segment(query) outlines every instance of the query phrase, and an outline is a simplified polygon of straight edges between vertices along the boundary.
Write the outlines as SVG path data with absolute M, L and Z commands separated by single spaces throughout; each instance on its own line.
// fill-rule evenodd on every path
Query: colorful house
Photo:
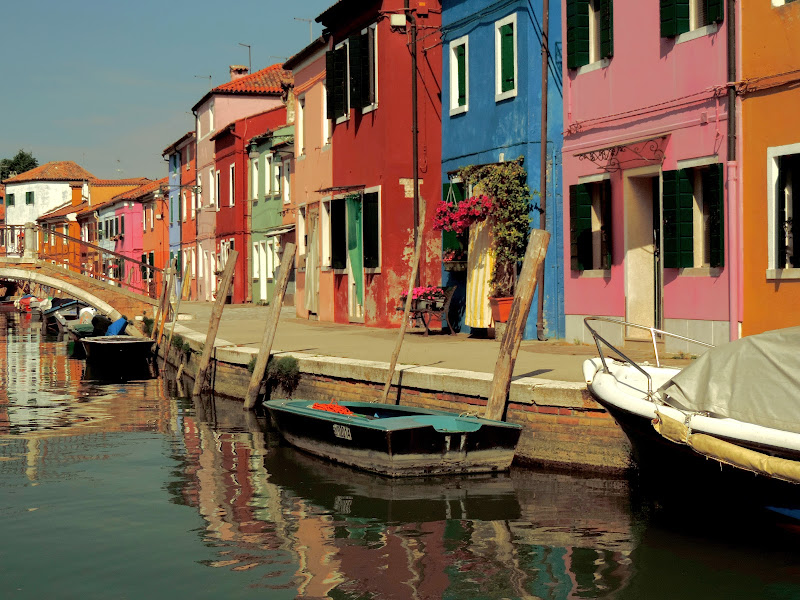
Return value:
M 329 254 L 329 224 L 326 224 L 326 235 L 321 235 L 321 217 L 324 207 L 323 198 L 327 198 L 329 206 L 332 193 L 332 121 L 327 117 L 326 102 L 326 54 L 329 49 L 328 36 L 317 39 L 286 62 L 283 67 L 292 72 L 294 80 L 293 92 L 295 109 L 294 178 L 292 189 L 292 199 L 297 207 L 296 291 L 295 298 L 296 315 L 301 318 L 317 319 L 330 322 L 334 321 L 335 273 L 328 263 L 323 269 L 321 257 Z M 269 279 L 262 278 L 261 284 L 265 292 L 272 279 L 276 259 L 272 240 L 265 239 L 260 242 L 263 246 L 259 255 L 264 257 L 260 274 L 266 271 Z M 282 223 L 276 210 L 274 219 L 263 227 L 280 227 Z
M 550 13 L 548 92 L 547 96 L 546 145 L 542 145 L 542 63 L 541 26 L 543 15 L 542 1 L 515 0 L 498 5 L 487 0 L 442 0 L 443 75 L 442 80 L 442 199 L 457 204 L 473 194 L 459 175 L 463 167 L 492 165 L 520 159 L 527 176 L 527 186 L 533 192 L 540 191 L 544 180 L 544 204 L 541 193 L 532 197 L 531 202 L 537 208 L 546 208 L 546 229 L 552 233 L 546 257 L 542 313 L 538 309 L 538 291 L 523 335 L 527 340 L 543 336 L 564 338 L 563 301 L 563 253 L 561 183 L 562 110 L 561 81 L 556 55 L 560 42 L 561 20 L 557 10 Z M 466 330 L 490 328 L 493 324 L 488 296 L 491 271 L 486 264 L 493 264 L 493 245 L 481 224 L 460 235 L 445 231 L 442 238 L 445 256 L 460 259 L 446 262 L 443 277 L 444 284 L 457 286 L 458 319 Z M 530 213 L 532 227 L 543 227 L 538 210 Z M 541 177 L 543 151 L 546 179 Z
M 260 134 L 286 123 L 286 108 L 281 106 L 263 113 L 235 121 L 220 130 L 212 136 L 215 146 L 215 160 L 219 193 L 217 206 L 215 255 L 219 257 L 218 264 L 221 269 L 226 265 L 231 250 L 238 250 L 238 255 L 228 301 L 234 303 L 250 302 L 252 298 L 250 287 L 251 265 L 254 258 L 250 250 L 251 216 L 254 202 L 257 198 L 259 173 L 259 161 L 250 160 L 246 136 Z M 253 188 L 257 192 L 254 199 Z
M 757 1 L 743 0 L 740 4 L 741 17 L 736 21 L 741 23 L 741 80 L 738 89 L 742 102 L 741 156 L 743 164 L 741 222 L 744 249 L 742 281 L 743 309 L 742 333 L 746 335 L 800 324 L 795 308 L 800 300 L 800 111 L 800 2 L 788 0 Z
M 237 119 L 269 110 L 283 105 L 284 84 L 290 83 L 291 76 L 276 64 L 249 75 L 246 67 L 230 66 L 231 81 L 211 89 L 191 110 L 196 115 L 197 167 L 197 184 L 200 190 L 196 238 L 198 263 L 197 288 L 198 299 L 211 300 L 216 291 L 216 278 L 215 271 L 219 270 L 216 258 L 216 218 L 219 207 L 219 186 L 214 155 L 215 144 L 211 137 L 218 131 Z
M 294 141 L 294 126 L 282 126 L 249 140 L 250 172 L 250 193 L 253 194 L 251 220 L 251 298 L 254 303 L 267 304 L 272 300 L 284 244 L 295 240 L 295 214 L 291 208 L 292 172 Z M 295 292 L 291 276 L 284 301 L 287 305 Z
M 741 316 L 737 302 L 738 242 L 736 188 L 726 163 L 734 158 L 728 148 L 728 42 L 731 23 L 721 1 L 704 0 L 645 2 L 634 0 L 566 0 L 561 2 L 566 59 L 563 64 L 564 116 L 563 178 L 564 242 L 566 339 L 589 341 L 582 319 L 588 315 L 601 315 L 655 327 L 716 344 L 737 337 Z M 601 332 L 612 342 L 649 337 L 647 331 L 615 327 Z M 668 339 L 667 349 L 698 351 Z
M 178 290 L 183 284 L 182 278 L 186 265 L 190 265 L 189 276 L 190 280 L 187 294 L 192 298 L 196 297 L 196 254 L 195 241 L 196 237 L 195 224 L 197 204 L 196 183 L 196 164 L 195 157 L 196 135 L 194 131 L 187 133 L 163 151 L 162 155 L 168 163 L 169 244 L 170 260 L 178 258 Z
M 441 128 L 441 47 L 430 33 L 438 31 L 442 21 L 438 2 L 383 0 L 366 4 L 355 0 L 340 0 L 315 19 L 331 33 L 326 58 L 326 114 L 330 122 L 333 152 L 331 187 L 320 191 L 319 235 L 322 240 L 319 271 L 331 271 L 333 286 L 332 304 L 323 312 L 337 322 L 361 323 L 377 327 L 397 326 L 402 316 L 395 310 L 409 284 L 416 236 L 422 240 L 419 280 L 423 285 L 438 285 L 441 280 L 441 236 L 430 226 L 440 194 Z M 426 223 L 420 228 L 416 219 L 418 194 L 425 204 Z M 417 88 L 416 106 L 412 101 L 412 88 Z M 409 35 L 417 34 L 409 47 Z

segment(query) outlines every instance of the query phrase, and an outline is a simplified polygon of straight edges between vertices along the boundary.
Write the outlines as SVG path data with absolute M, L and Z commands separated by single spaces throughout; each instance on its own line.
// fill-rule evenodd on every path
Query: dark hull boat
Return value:
M 700 491 L 728 497 L 738 503 L 754 502 L 763 507 L 800 509 L 800 415 L 800 403 L 797 398 L 800 387 L 800 328 L 785 329 L 747 337 L 707 351 L 684 370 L 661 366 L 656 355 L 656 364 L 637 364 L 600 336 L 589 324 L 590 318 L 586 323 L 595 338 L 600 357 L 585 361 L 583 369 L 589 392 L 612 415 L 630 440 L 637 465 L 645 480 L 677 495 L 695 494 Z M 672 335 L 650 328 L 653 338 Z M 628 327 L 637 325 L 615 321 Z M 690 339 L 692 343 L 709 346 Z
M 107 335 L 103 336 L 93 336 L 81 338 L 80 342 L 85 352 L 87 362 L 98 368 L 114 368 L 121 372 L 133 366 L 139 367 L 143 363 L 150 360 L 153 356 L 153 339 L 124 335 Z
M 297 448 L 336 462 L 390 477 L 400 477 L 445 474 L 497 472 L 506 470 L 510 467 L 521 432 L 519 425 L 441 411 L 363 402 L 350 402 L 323 404 L 310 400 L 272 400 L 264 403 L 269 412 L 272 422 L 286 441 Z

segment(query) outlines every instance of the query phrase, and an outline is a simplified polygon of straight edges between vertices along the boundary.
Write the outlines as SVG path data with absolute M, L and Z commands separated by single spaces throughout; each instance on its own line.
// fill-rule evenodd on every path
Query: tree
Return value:
M 20 149 L 14 157 L 10 159 L 4 159 L 0 160 L 0 181 L 4 180 L 11 177 L 11 173 L 20 174 L 30 170 L 38 166 L 38 160 L 30 153 Z

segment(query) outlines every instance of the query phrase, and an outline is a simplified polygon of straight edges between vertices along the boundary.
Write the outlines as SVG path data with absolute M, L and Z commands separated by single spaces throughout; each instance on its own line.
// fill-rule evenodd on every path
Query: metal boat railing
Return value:
M 137 293 L 157 298 L 165 278 L 165 270 L 100 246 L 39 225 L 26 226 L 0 225 L 0 256 L 10 258 L 40 260 L 47 261 L 73 272 Z
M 618 348 L 599 334 L 596 329 L 589 324 L 590 321 L 599 321 L 617 324 L 623 327 L 629 327 L 649 331 L 652 343 L 656 367 L 662 367 L 658 349 L 658 339 L 663 336 L 681 340 L 713 349 L 714 345 L 708 343 L 652 327 L 608 317 L 593 316 L 584 318 L 584 323 L 594 339 L 605 374 L 609 372 L 602 344 L 615 353 L 618 357 L 644 375 L 648 385 L 647 395 L 652 396 L 652 377 L 637 362 L 629 357 Z

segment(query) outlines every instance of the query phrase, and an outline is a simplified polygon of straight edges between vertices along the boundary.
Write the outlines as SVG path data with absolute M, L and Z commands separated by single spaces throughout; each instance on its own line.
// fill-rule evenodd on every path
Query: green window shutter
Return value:
M 362 35 L 355 35 L 348 38 L 349 54 L 348 52 L 350 82 L 349 80 L 350 91 L 349 104 L 350 108 L 359 108 L 363 107 L 362 100 L 363 73 L 362 68 Z
M 344 46 L 333 51 L 333 79 L 332 88 L 334 120 L 335 119 L 345 115 L 347 111 L 346 101 L 348 80 L 346 76 L 347 72 L 347 48 Z
M 600 45 L 601 57 L 605 58 L 609 58 L 613 56 L 613 0 L 600 0 L 600 18 L 601 22 L 600 35 Z
M 15 204 L 15 195 L 13 194 L 8 194 L 7 197 L 7 205 L 10 206 L 14 206 Z
M 369 27 L 367 32 L 361 35 L 361 87 L 361 107 L 369 106 L 375 102 L 375 66 L 374 53 L 375 49 L 374 42 L 374 37 L 375 29 Z
M 335 51 L 326 51 L 326 112 L 327 119 L 336 120 L 335 103 Z
M 694 258 L 693 254 L 694 244 L 694 192 L 692 182 L 690 178 L 691 170 L 678 170 L 679 186 L 678 211 L 678 221 L 680 264 L 680 268 L 690 268 L 694 266 Z
M 509 23 L 500 27 L 500 43 L 501 55 L 500 59 L 501 67 L 501 92 L 505 92 L 514 89 L 515 85 L 514 52 L 514 36 L 515 34 L 513 24 Z
M 711 166 L 703 171 L 703 186 L 704 190 L 703 201 L 707 206 L 710 247 L 710 256 L 709 263 L 710 267 L 724 267 L 724 194 L 723 165 L 719 163 Z
M 663 268 L 679 268 L 678 229 L 677 225 L 678 219 L 678 171 L 665 171 L 662 176 L 663 182 L 662 194 L 663 224 L 662 236 L 663 240 Z
M 454 49 L 455 61 L 455 65 L 450 66 L 457 69 L 457 89 L 458 93 L 457 106 L 466 106 L 466 44 L 461 44 Z
M 363 219 L 362 223 L 363 231 L 363 256 L 364 268 L 378 268 L 380 265 L 380 238 L 378 192 L 368 193 L 363 195 Z
M 331 201 L 331 217 L 330 221 L 331 233 L 331 260 L 332 268 L 337 269 L 345 269 L 347 258 L 347 243 L 346 226 L 347 228 L 345 202 L 343 199 Z
M 660 0 L 661 37 L 674 37 L 678 35 L 689 31 L 689 4 L 690 0 Z
M 592 259 L 592 203 L 588 185 L 578 184 L 569 187 L 570 200 L 571 242 L 571 260 L 572 270 L 584 270 L 593 268 Z
M 663 172 L 663 268 L 689 268 L 694 266 L 693 247 L 693 191 L 688 170 L 680 170 Z
M 612 248 L 613 244 L 612 229 L 612 206 L 611 183 L 610 179 L 606 179 L 601 182 L 601 192 L 600 209 L 602 221 L 601 232 L 601 268 L 606 270 L 610 269 L 613 263 L 613 257 Z
M 34 203 L 34 192 L 30 191 L 29 190 L 26 194 L 25 201 L 26 205 L 33 205 Z
M 707 22 L 710 23 L 722 23 L 724 20 L 724 11 L 723 0 L 704 0 Z
M 567 0 L 567 64 L 568 68 L 573 69 L 578 68 L 589 63 L 589 0 Z

